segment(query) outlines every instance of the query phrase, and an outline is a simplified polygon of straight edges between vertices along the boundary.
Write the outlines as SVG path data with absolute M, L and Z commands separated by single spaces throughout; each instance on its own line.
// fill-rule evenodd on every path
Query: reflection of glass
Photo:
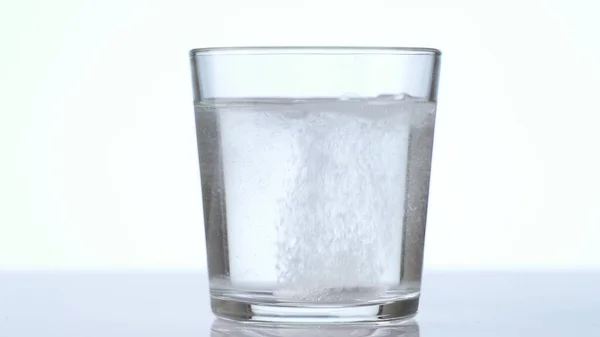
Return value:
M 259 325 L 251 324 L 247 324 L 217 319 L 213 323 L 211 330 L 211 337 L 381 337 L 420 337 L 419 328 L 417 322 L 413 320 L 407 321 L 400 325 L 389 325 L 391 326 L 379 325 L 363 324 L 335 326 L 331 325 L 320 326 L 316 325 L 289 325 L 283 326 L 272 324 L 263 324 Z
M 233 319 L 275 322 L 354 322 L 393 320 L 416 314 L 420 294 L 421 272 L 436 105 L 440 52 L 434 49 L 412 48 L 218 48 L 193 50 L 191 56 L 212 306 L 216 315 Z

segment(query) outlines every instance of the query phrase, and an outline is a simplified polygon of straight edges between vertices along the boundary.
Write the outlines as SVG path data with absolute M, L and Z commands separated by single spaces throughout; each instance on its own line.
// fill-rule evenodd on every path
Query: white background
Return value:
M 584 0 L 508 1 L 477 2 L 455 1 L 363 1 L 359 6 L 348 2 L 306 1 L 286 6 L 285 2 L 180 0 L 166 1 L 136 0 L 3 0 L 0 4 L 0 269 L 69 268 L 204 268 L 206 264 L 189 69 L 188 50 L 195 47 L 238 45 L 364 45 L 437 47 L 443 51 L 443 57 L 426 252 L 426 268 L 542 268 L 600 268 L 600 149 L 598 94 L 600 87 L 600 5 Z

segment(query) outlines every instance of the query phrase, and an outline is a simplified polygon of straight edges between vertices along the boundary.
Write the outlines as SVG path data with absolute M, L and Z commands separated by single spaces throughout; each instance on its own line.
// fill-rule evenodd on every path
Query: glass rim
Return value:
M 196 48 L 189 51 L 190 57 L 201 56 L 234 55 L 275 55 L 279 54 L 298 55 L 393 55 L 420 56 L 439 56 L 442 54 L 440 50 L 434 48 L 416 47 L 378 47 L 356 46 L 269 46 L 251 47 L 247 46 L 245 47 L 218 47 Z

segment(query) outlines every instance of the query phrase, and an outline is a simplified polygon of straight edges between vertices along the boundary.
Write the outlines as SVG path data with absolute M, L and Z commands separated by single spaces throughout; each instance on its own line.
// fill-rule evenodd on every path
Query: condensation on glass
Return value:
M 199 49 L 191 51 L 195 111 L 212 307 L 217 316 L 233 319 L 264 322 L 313 322 L 324 323 L 388 321 L 410 317 L 416 313 L 419 301 L 440 58 L 439 50 L 423 48 L 356 48 L 262 47 Z

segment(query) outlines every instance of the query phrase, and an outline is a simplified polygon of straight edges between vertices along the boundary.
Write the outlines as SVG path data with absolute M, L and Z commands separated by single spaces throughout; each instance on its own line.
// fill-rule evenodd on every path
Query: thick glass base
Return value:
M 211 301 L 213 313 L 220 318 L 245 322 L 294 324 L 299 323 L 335 324 L 342 323 L 371 323 L 392 324 L 401 323 L 412 318 L 417 313 L 419 298 L 402 299 L 384 303 L 355 305 L 351 306 L 293 306 L 277 303 L 258 304 L 229 299 L 220 299 L 212 297 Z

